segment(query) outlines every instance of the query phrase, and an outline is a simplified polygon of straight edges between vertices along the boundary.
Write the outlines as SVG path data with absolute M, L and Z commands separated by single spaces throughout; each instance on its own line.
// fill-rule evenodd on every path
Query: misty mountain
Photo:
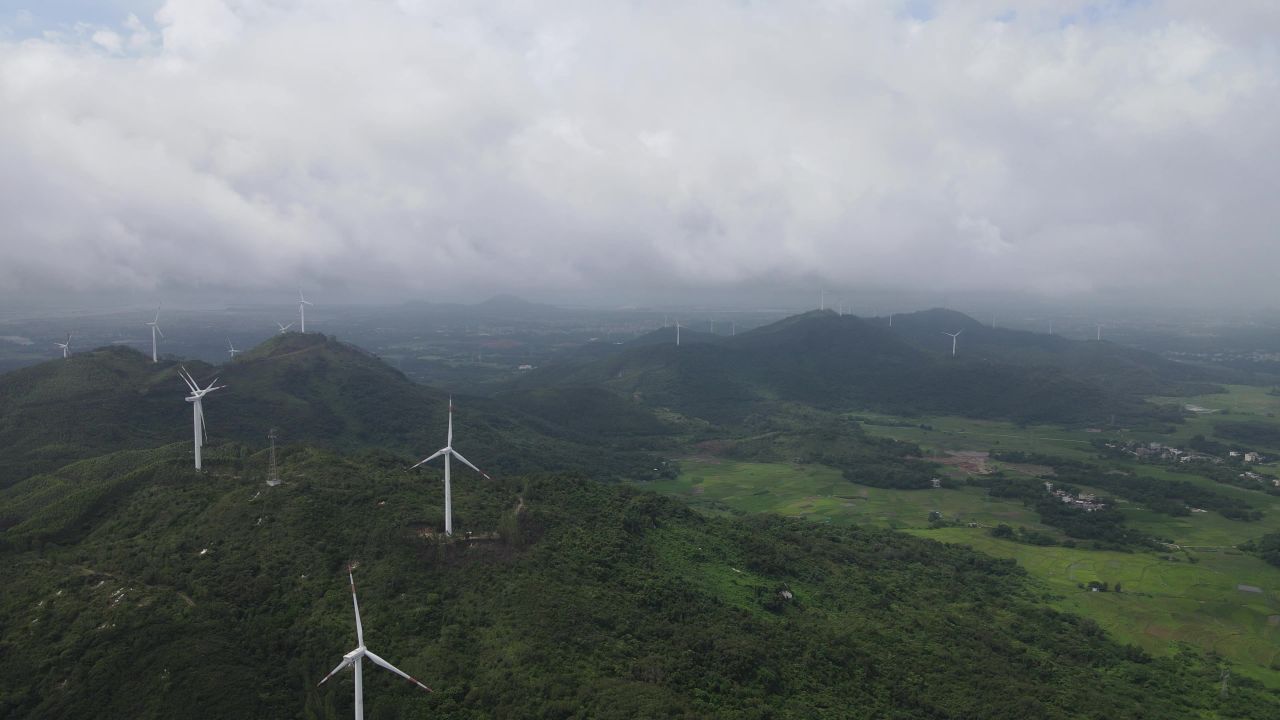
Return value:
M 634 400 L 719 422 L 738 422 L 754 413 L 766 413 L 779 402 L 801 403 L 829 410 L 871 409 L 895 413 L 942 413 L 1030 422 L 1102 423 L 1114 416 L 1125 422 L 1149 422 L 1156 418 L 1175 421 L 1177 416 L 1142 401 L 1140 391 L 1123 392 L 1095 380 L 1090 373 L 1067 371 L 1072 361 L 1005 363 L 988 354 L 966 352 L 955 358 L 923 349 L 884 324 L 832 312 L 814 311 L 731 337 L 705 337 L 675 347 L 673 329 L 662 329 L 621 347 L 613 356 L 581 364 L 544 368 L 521 380 L 520 386 L 599 385 Z M 1133 353 L 1132 367 L 1165 382 L 1169 363 L 1149 354 Z M 1184 376 L 1199 377 L 1190 368 Z
M 305 443 L 349 451 L 375 446 L 409 454 L 428 454 L 444 443 L 449 399 L 444 392 L 413 382 L 369 353 L 323 335 L 290 333 L 276 336 L 219 367 L 196 361 L 184 365 L 202 385 L 215 380 L 226 388 L 212 393 L 203 405 L 212 441 L 233 440 L 261 448 L 271 428 L 277 428 L 282 443 Z M 0 486 L 70 461 L 120 449 L 150 447 L 190 439 L 192 423 L 186 388 L 177 374 L 179 364 L 171 361 L 152 364 L 149 357 L 130 349 L 112 346 L 0 375 L 0 442 L 8 451 L 0 455 Z M 578 432 L 559 420 L 543 398 L 525 398 L 521 404 L 531 415 L 484 398 L 456 398 L 455 432 L 480 466 L 499 471 L 609 467 L 626 462 L 646 467 L 652 460 L 608 453 L 597 445 L 576 444 L 569 437 Z M 596 421 L 606 423 L 617 414 L 602 411 Z
M 1217 368 L 1210 368 L 1169 360 L 1154 353 L 1113 343 L 1105 340 L 1076 340 L 1049 334 L 987 326 L 964 313 L 936 308 L 931 310 L 893 316 L 892 332 L 914 346 L 927 352 L 950 356 L 952 339 L 945 334 L 961 332 L 958 341 L 958 355 L 968 359 L 1007 364 L 1056 368 L 1077 379 L 1102 386 L 1113 392 L 1135 396 L 1159 394 L 1190 394 L 1207 391 L 1210 383 L 1240 381 L 1239 375 Z M 887 317 L 868 320 L 888 326 Z

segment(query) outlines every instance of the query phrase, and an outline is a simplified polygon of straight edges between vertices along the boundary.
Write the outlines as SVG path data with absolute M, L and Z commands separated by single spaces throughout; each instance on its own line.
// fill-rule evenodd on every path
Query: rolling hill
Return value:
M 731 337 L 673 345 L 670 329 L 663 329 L 621 348 L 615 355 L 585 363 L 540 369 L 520 380 L 522 388 L 590 385 L 605 388 L 650 406 L 665 407 L 717 423 L 737 423 L 751 415 L 771 412 L 780 403 L 800 403 L 828 410 L 873 409 L 896 413 L 935 413 L 1067 424 L 1097 424 L 1106 422 L 1147 423 L 1177 421 L 1177 412 L 1144 403 L 1141 396 L 1154 385 L 1123 389 L 1101 383 L 1090 373 L 1068 371 L 1071 361 L 1012 363 L 966 353 L 954 359 L 917 347 L 889 328 L 855 317 L 815 311 Z M 1133 368 L 1154 375 L 1157 366 L 1170 377 L 1175 372 L 1153 355 L 1147 365 L 1132 361 Z M 1198 377 L 1192 368 L 1184 375 Z
M 350 451 L 376 446 L 410 454 L 431 452 L 443 442 L 449 398 L 445 393 L 416 383 L 363 350 L 317 333 L 278 335 L 224 365 L 185 364 L 199 382 L 217 379 L 227 387 L 209 396 L 204 408 L 212 441 L 237 441 L 261 448 L 270 429 L 278 427 L 282 442 L 310 444 Z M 151 447 L 190 439 L 190 410 L 175 363 L 152 364 L 146 356 L 126 348 L 112 347 L 74 355 L 71 359 L 47 362 L 0 376 L 0 471 L 0 487 L 71 461 L 121 449 Z M 543 393 L 520 404 L 532 414 L 482 398 L 458 398 L 455 426 L 461 440 L 490 470 L 509 471 L 652 466 L 652 459 L 641 455 L 611 452 L 556 416 L 555 404 Z M 616 417 L 599 406 L 601 418 Z M 653 434 L 662 435 L 663 427 L 653 424 Z
M 207 474 L 191 471 L 181 445 L 87 459 L 0 492 L 0 683 L 0 716 L 16 720 L 85 717 L 173 718 L 335 718 L 351 716 L 350 673 L 318 689 L 316 683 L 355 641 L 344 567 L 353 560 L 369 647 L 435 688 L 429 696 L 382 672 L 366 672 L 365 701 L 369 718 L 881 718 L 1276 717 L 1280 699 L 1243 679 L 1221 697 L 1218 663 L 1190 654 L 1158 659 L 1114 643 L 1091 622 L 1049 610 L 1013 563 L 895 532 L 821 526 L 773 517 L 710 519 L 653 494 L 559 474 L 456 484 L 456 519 L 484 539 L 444 543 L 428 531 L 439 524 L 440 485 L 379 454 L 357 459 L 295 446 L 281 458 L 285 485 L 268 489 L 246 471 L 266 461 L 227 445 L 212 450 Z

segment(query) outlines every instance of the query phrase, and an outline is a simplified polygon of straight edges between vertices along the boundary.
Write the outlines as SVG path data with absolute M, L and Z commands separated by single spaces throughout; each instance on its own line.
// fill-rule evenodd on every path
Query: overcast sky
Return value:
M 1137 295 L 1181 301 L 1280 305 L 1280 3 L 1273 0 L 1025 1 L 538 1 L 501 3 L 416 0 L 0 0 L 0 295 L 49 290 L 162 292 L 175 288 L 254 292 L 273 287 L 345 287 L 384 297 L 529 293 L 662 293 L 794 286 L 1023 293 L 1055 300 Z

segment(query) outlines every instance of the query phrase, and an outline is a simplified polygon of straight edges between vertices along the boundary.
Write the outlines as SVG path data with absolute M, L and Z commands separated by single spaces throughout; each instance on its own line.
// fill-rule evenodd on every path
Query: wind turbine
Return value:
M 65 343 L 53 343 L 57 346 L 60 347 L 62 351 L 62 355 L 63 359 L 67 359 L 69 354 L 69 345 L 71 337 L 69 332 Z
M 300 323 L 300 332 L 305 333 L 305 306 L 313 305 L 313 303 L 306 301 L 300 288 L 299 290 L 299 301 Z
M 953 358 L 956 354 L 957 346 L 957 342 L 958 336 L 964 331 L 962 330 L 952 334 L 953 333 L 942 332 L 942 334 L 946 335 L 951 337 L 953 341 L 952 352 Z
M 680 346 L 680 334 L 681 326 L 677 318 L 675 325 L 676 331 L 676 347 Z
M 1096 328 L 1096 340 L 1099 341 L 1101 340 L 1101 333 L 1102 325 L 1097 323 Z
M 228 352 L 230 360 L 234 360 L 235 355 L 243 351 L 236 349 L 228 337 Z
M 368 658 L 373 663 L 397 674 L 428 692 L 432 692 L 430 688 L 391 664 L 366 648 L 363 638 L 362 627 L 351 566 L 347 566 L 355 614 L 358 644 L 357 648 L 345 654 L 342 661 L 318 683 L 317 687 L 324 684 L 331 677 L 348 666 L 352 666 L 354 671 L 355 698 L 354 713 L 355 720 L 364 720 L 362 663 L 364 658 Z
M 893 319 L 894 313 L 890 312 L 892 313 L 889 313 L 889 327 L 893 327 Z
M 163 334 L 158 325 L 158 320 L 160 308 L 158 307 L 153 321 L 143 323 L 151 327 L 152 343 L 152 351 L 153 363 L 158 363 L 157 346 L 157 333 L 160 337 L 164 337 Z
M 447 442 L 446 446 L 432 455 L 422 460 L 409 469 L 413 470 L 438 457 L 444 456 L 445 523 L 445 532 L 447 536 L 452 536 L 451 477 L 451 457 L 456 458 L 488 480 L 492 479 L 452 448 L 453 433 L 452 420 L 453 405 L 450 397 L 449 404 Z
M 277 326 L 278 324 L 280 334 L 285 334 L 288 330 L 290 328 L 295 324 L 291 322 L 287 325 L 282 324 L 277 321 Z
M 179 375 L 188 386 L 192 394 L 186 398 L 186 402 L 193 403 L 194 450 L 194 467 L 198 470 L 202 469 L 201 452 L 204 441 L 207 437 L 205 422 L 202 405 L 202 400 L 208 393 L 226 386 L 215 386 L 217 377 L 206 387 L 201 389 L 187 370 L 183 366 L 180 370 Z

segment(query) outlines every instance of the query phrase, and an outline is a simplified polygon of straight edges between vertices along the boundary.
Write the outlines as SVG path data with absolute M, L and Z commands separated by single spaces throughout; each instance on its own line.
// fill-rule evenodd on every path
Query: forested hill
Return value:
M 936 308 L 931 310 L 894 315 L 891 331 L 919 349 L 939 355 L 950 355 L 952 339 L 943 334 L 962 331 L 959 340 L 960 353 L 967 358 L 1006 364 L 1056 368 L 1073 378 L 1107 388 L 1111 392 L 1135 395 L 1194 393 L 1207 391 L 1209 382 L 1242 381 L 1243 374 L 1168 360 L 1156 354 L 1106 341 L 1069 339 L 1058 335 L 1001 328 L 983 324 L 968 315 L 950 310 Z M 868 320 L 888 328 L 887 317 Z
M 279 334 L 221 367 L 191 361 L 184 365 L 203 385 L 215 379 L 227 388 L 213 392 L 203 404 L 212 443 L 231 439 L 261 448 L 270 429 L 278 427 L 281 443 L 307 443 L 349 450 L 377 447 L 427 455 L 444 443 L 448 395 L 416 383 L 365 351 L 320 334 Z M 77 459 L 119 449 L 152 447 L 191 438 L 191 408 L 175 361 L 152 364 L 148 357 L 128 348 L 112 346 L 0 375 L 0 486 Z M 543 407 L 534 399 L 525 403 L 528 413 L 478 398 L 457 398 L 455 424 L 460 448 L 475 449 L 473 461 L 495 470 L 573 469 L 623 464 L 651 467 L 651 459 L 614 454 L 573 434 L 575 429 L 538 414 Z
M 434 688 L 429 695 L 366 663 L 364 692 L 367 717 L 385 720 L 416 718 L 1132 718 L 1278 717 L 1277 697 L 1242 679 L 1220 696 L 1221 668 L 1195 656 L 1155 658 L 1113 643 L 1089 621 L 1048 610 L 1013 563 L 894 532 L 823 526 L 778 518 L 707 518 L 656 495 L 567 476 L 454 480 L 457 527 L 492 539 L 444 544 L 425 532 L 439 527 L 441 494 L 436 471 L 408 473 L 390 457 L 351 458 L 295 447 L 282 453 L 283 486 L 267 489 L 258 479 L 267 459 L 225 446 L 211 449 L 208 473 L 191 471 L 181 445 L 84 461 L 0 492 L 0 716 L 14 720 L 70 718 L 350 718 L 352 682 L 349 671 L 319 689 L 315 684 L 356 643 L 344 565 L 353 560 L 368 647 Z
M 674 346 L 672 329 L 660 330 L 610 357 L 582 364 L 543 368 L 522 379 L 523 387 L 589 385 L 604 387 L 649 405 L 668 407 L 718 423 L 735 422 L 754 413 L 765 412 L 776 401 L 799 402 L 827 409 L 874 409 L 897 413 L 944 413 L 983 418 L 1006 418 L 1020 421 L 1089 424 L 1116 420 L 1135 423 L 1176 420 L 1176 415 L 1143 402 L 1139 392 L 1123 392 L 1051 364 L 1008 363 L 962 351 L 956 358 L 915 347 L 886 326 L 855 317 L 815 311 L 731 337 Z M 659 335 L 668 342 L 653 342 Z

